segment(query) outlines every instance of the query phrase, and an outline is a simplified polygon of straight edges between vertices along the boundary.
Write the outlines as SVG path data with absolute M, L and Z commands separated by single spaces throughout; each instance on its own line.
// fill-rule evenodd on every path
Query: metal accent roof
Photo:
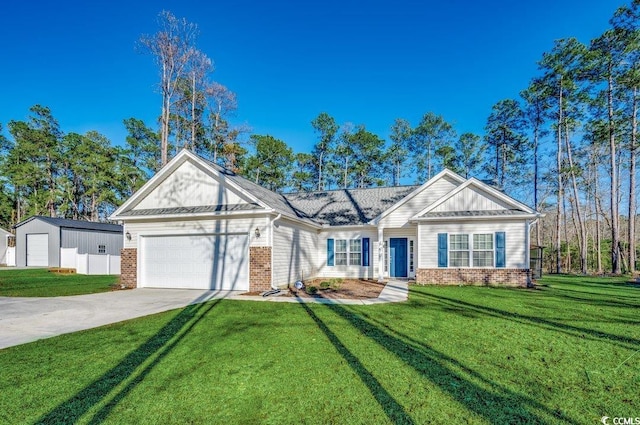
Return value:
M 121 214 L 122 217 L 145 216 L 150 216 L 170 214 L 206 213 L 215 212 L 221 212 L 244 211 L 255 210 L 261 208 L 257 203 L 250 203 L 248 204 L 209 205 L 184 207 L 159 208 L 145 209 L 134 209 L 126 211 Z
M 57 227 L 66 228 L 91 230 L 122 233 L 123 227 L 119 225 L 115 224 L 75 220 L 43 216 L 33 216 L 15 225 L 14 229 L 32 220 L 37 219 Z
M 510 209 L 506 209 L 504 210 L 494 210 L 460 211 L 434 212 L 428 212 L 421 216 L 422 217 L 430 218 L 459 217 L 467 217 L 490 216 L 513 216 L 518 215 L 527 214 L 527 212 L 522 210 Z

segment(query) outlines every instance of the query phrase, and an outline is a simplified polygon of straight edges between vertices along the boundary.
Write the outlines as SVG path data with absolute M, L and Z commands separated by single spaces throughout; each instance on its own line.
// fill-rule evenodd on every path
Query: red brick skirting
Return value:
M 250 283 L 250 291 L 265 291 L 271 289 L 271 278 L 272 274 L 271 261 L 271 247 L 250 247 L 250 269 L 249 273 Z
M 137 288 L 137 248 L 125 248 L 121 250 L 121 264 L 120 283 L 128 288 Z
M 526 287 L 531 281 L 529 269 L 493 269 L 471 268 L 438 268 L 434 269 L 417 269 L 416 284 L 440 284 L 445 285 L 468 284 L 495 285 Z

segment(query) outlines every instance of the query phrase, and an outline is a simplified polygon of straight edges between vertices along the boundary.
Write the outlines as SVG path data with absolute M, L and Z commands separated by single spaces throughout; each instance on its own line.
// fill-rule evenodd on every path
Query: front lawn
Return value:
M 110 291 L 110 286 L 118 282 L 118 276 L 112 275 L 87 275 L 50 273 L 47 269 L 1 269 L 0 274 L 0 296 L 23 297 L 45 297 L 77 295 Z
M 216 301 L 131 321 L 0 350 L 0 423 L 138 423 L 142 424 L 199 423 L 247 424 L 354 423 L 366 424 L 539 423 L 597 424 L 602 417 L 640 417 L 640 317 L 640 288 L 627 285 L 624 279 L 546 277 L 538 290 L 473 287 L 412 287 L 408 303 L 367 306 L 340 306 L 239 301 Z

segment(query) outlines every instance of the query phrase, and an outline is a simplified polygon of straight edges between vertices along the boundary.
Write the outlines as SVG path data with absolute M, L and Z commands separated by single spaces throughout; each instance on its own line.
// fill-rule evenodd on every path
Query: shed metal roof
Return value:
M 33 220 L 40 220 L 57 227 L 65 228 L 89 230 L 122 233 L 123 229 L 121 225 L 106 223 L 93 222 L 50 217 L 44 216 L 33 216 L 15 225 L 14 228 L 19 227 Z

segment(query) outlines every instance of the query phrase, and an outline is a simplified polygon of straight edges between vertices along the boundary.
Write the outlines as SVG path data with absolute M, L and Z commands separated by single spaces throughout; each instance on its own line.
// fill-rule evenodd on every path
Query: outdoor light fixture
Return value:
M 127 240 L 130 241 L 131 239 L 131 234 L 128 232 L 127 231 L 125 235 Z
M 260 229 L 257 227 L 256 226 L 255 233 L 255 237 L 258 238 L 260 237 L 261 233 L 260 234 Z

